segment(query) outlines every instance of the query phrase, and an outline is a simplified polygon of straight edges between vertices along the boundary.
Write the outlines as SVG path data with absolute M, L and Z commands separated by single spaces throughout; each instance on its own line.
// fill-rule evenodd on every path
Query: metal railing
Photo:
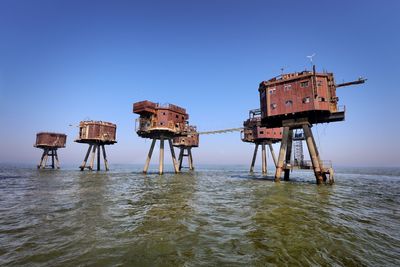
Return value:
M 312 168 L 312 161 L 310 160 L 303 160 L 301 161 L 291 161 L 290 164 L 291 166 L 296 167 L 305 167 Z M 319 162 L 322 163 L 321 169 L 322 168 L 332 168 L 332 161 L 328 160 L 323 160 Z

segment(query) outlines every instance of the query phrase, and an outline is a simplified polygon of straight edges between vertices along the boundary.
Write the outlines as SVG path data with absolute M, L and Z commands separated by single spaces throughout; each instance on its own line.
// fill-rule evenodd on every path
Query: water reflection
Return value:
M 167 174 L 162 176 L 154 175 L 144 176 L 141 195 L 138 199 L 134 199 L 128 202 L 132 210 L 137 210 L 141 218 L 140 223 L 130 231 L 123 233 L 123 237 L 131 242 L 132 246 L 124 255 L 124 263 L 131 265 L 171 265 L 173 266 L 180 265 L 192 258 L 194 254 L 193 249 L 193 245 L 196 241 L 196 235 L 190 231 L 188 221 L 190 221 L 193 215 L 192 198 L 195 190 L 197 177 L 195 173 L 183 173 L 179 174 Z M 137 216 L 133 211 L 132 216 Z

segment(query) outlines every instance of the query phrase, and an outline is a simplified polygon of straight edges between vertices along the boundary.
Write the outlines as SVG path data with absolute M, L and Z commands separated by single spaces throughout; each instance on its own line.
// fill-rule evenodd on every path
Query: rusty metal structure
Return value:
M 305 160 L 303 148 L 303 143 L 306 139 L 303 129 L 294 129 L 293 131 L 292 144 L 292 148 L 288 147 L 287 149 L 294 149 L 293 157 L 285 162 L 286 166 L 285 167 L 291 171 L 295 169 L 312 170 L 313 168 L 312 160 Z M 330 184 L 334 182 L 334 171 L 332 166 L 332 162 L 329 160 L 321 160 L 320 163 L 328 174 Z M 292 153 L 287 153 L 288 156 Z M 288 179 L 288 177 L 285 178 Z
M 363 83 L 367 80 L 360 78 L 355 81 L 340 84 L 336 84 L 333 73 L 317 73 L 314 65 L 313 70 L 286 74 L 281 75 L 260 83 L 259 88 L 261 115 L 261 126 L 270 128 L 275 127 L 283 127 L 282 140 L 275 175 L 275 181 L 280 181 L 282 171 L 285 171 L 284 180 L 289 180 L 289 173 L 291 169 L 290 159 L 291 155 L 293 135 L 293 130 L 298 129 L 302 129 L 304 134 L 311 160 L 312 167 L 318 184 L 326 182 L 329 175 L 329 182 L 333 184 L 333 169 L 329 166 L 325 166 L 323 161 L 321 160 L 311 128 L 313 124 L 343 121 L 345 117 L 345 108 L 338 106 L 338 98 L 336 94 L 336 88 Z
M 259 146 L 261 145 L 262 149 L 262 172 L 265 176 L 267 173 L 267 162 L 266 145 L 268 145 L 275 165 L 276 167 L 276 157 L 273 148 L 272 144 L 280 141 L 282 137 L 282 128 L 273 128 L 261 127 L 261 113 L 260 109 L 249 110 L 249 118 L 243 124 L 244 127 L 241 131 L 241 137 L 242 141 L 255 144 L 255 147 L 251 164 L 250 168 L 250 172 L 253 172 Z
M 33 146 L 44 150 L 43 151 L 39 164 L 37 166 L 38 169 L 44 169 L 49 166 L 53 169 L 57 168 L 58 170 L 60 167 L 57 151 L 60 148 L 65 148 L 67 135 L 61 133 L 43 132 L 39 132 L 36 136 L 36 142 Z M 48 156 L 51 156 L 51 165 L 47 165 Z
M 100 160 L 101 154 L 100 149 L 102 149 L 103 160 L 104 162 L 106 172 L 109 170 L 108 163 L 106 155 L 105 145 L 112 145 L 117 143 L 116 138 L 116 125 L 112 123 L 108 122 L 98 121 L 81 121 L 79 125 L 79 135 L 75 142 L 79 143 L 83 143 L 90 144 L 83 162 L 80 168 L 82 172 L 86 168 L 92 171 L 93 170 L 96 153 L 97 151 L 97 171 L 100 171 Z M 86 166 L 87 161 L 91 152 L 92 155 L 90 165 Z
M 163 105 L 146 100 L 144 101 L 133 103 L 133 113 L 140 115 L 140 116 L 136 121 L 135 130 L 140 137 L 152 139 L 152 143 L 148 154 L 143 172 L 147 173 L 154 148 L 157 140 L 161 141 L 160 142 L 159 169 L 159 174 L 163 174 L 164 164 L 164 141 L 167 140 L 169 144 L 174 167 L 175 173 L 180 171 L 179 165 L 176 159 L 172 141 L 175 137 L 186 137 L 185 142 L 189 142 L 188 133 L 191 133 L 191 128 L 194 126 L 189 126 L 188 120 L 189 116 L 184 108 L 171 104 L 165 104 Z
M 186 157 L 188 158 L 188 163 L 189 167 L 187 167 L 191 170 L 194 170 L 193 159 L 191 149 L 199 146 L 199 135 L 195 126 L 188 126 L 188 132 L 184 135 L 176 137 L 173 138 L 173 146 L 179 148 L 180 152 L 178 157 L 179 171 L 182 169 L 183 158 Z

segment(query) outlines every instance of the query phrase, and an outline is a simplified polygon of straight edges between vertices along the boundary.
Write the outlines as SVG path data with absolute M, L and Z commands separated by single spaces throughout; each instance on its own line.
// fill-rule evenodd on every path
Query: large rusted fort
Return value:
M 66 140 L 67 136 L 61 133 L 43 132 L 39 132 L 36 136 L 36 142 L 33 146 L 44 150 L 42 154 L 41 159 L 37 167 L 43 169 L 47 167 L 48 156 L 51 156 L 51 163 L 50 167 L 54 169 L 56 167 L 58 170 L 60 167 L 57 151 L 60 148 L 64 148 L 66 144 Z
M 280 127 L 284 125 L 286 120 L 296 120 L 306 118 L 310 124 L 321 123 L 325 123 L 344 120 L 345 114 L 345 108 L 337 106 L 339 99 L 336 95 L 336 88 L 349 85 L 362 83 L 366 80 L 360 79 L 356 81 L 336 85 L 333 73 L 317 73 L 314 66 L 312 71 L 306 71 L 280 75 L 269 80 L 261 82 L 259 86 L 261 117 L 264 125 L 268 125 L 268 127 Z
M 149 151 L 143 172 L 146 173 L 148 170 L 154 147 L 157 140 L 160 140 L 159 174 L 162 174 L 164 166 L 164 141 L 167 140 L 169 144 L 175 172 L 179 172 L 182 164 L 182 160 L 183 156 L 179 156 L 179 164 L 176 159 L 172 139 L 180 137 L 184 139 L 176 139 L 175 142 L 183 142 L 183 144 L 187 144 L 186 148 L 198 146 L 198 134 L 196 138 L 193 126 L 190 126 L 188 121 L 189 117 L 184 108 L 171 104 L 165 104 L 163 105 L 146 100 L 134 103 L 132 112 L 141 116 L 136 121 L 136 132 L 140 137 L 152 139 L 152 143 Z M 193 163 L 192 160 L 191 153 L 189 150 L 189 164 L 191 167 Z M 181 152 L 183 154 L 182 149 Z
M 105 145 L 112 145 L 117 143 L 116 138 L 116 125 L 112 123 L 108 122 L 98 121 L 81 121 L 79 125 L 79 133 L 78 138 L 74 141 L 80 143 L 85 143 L 89 145 L 86 155 L 82 164 L 80 168 L 82 171 L 86 168 L 93 170 L 96 153 L 97 151 L 97 170 L 100 171 L 100 158 L 101 154 L 100 149 L 102 149 L 102 153 L 105 167 L 106 170 L 109 170 L 108 165 L 106 154 Z M 86 164 L 91 151 L 92 154 L 91 161 L 89 166 L 86 166 Z
M 289 179 L 291 153 L 293 133 L 293 129 L 303 129 L 317 183 L 321 183 L 327 180 L 329 174 L 329 182 L 333 182 L 333 169 L 325 167 L 320 157 L 311 129 L 312 124 L 325 123 L 345 120 L 345 108 L 339 109 L 338 104 L 338 98 L 336 95 L 336 89 L 340 87 L 364 83 L 366 80 L 361 78 L 355 81 L 340 84 L 336 84 L 333 73 L 317 73 L 313 65 L 313 70 L 296 73 L 284 74 L 266 81 L 261 82 L 259 88 L 261 115 L 261 126 L 269 128 L 278 127 L 283 127 L 281 147 L 276 168 L 275 181 L 280 181 L 281 171 L 285 171 L 285 180 Z

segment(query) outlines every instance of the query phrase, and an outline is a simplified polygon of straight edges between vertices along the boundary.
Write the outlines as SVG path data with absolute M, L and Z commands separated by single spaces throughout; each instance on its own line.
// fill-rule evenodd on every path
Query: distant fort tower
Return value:
M 313 65 L 313 70 L 280 75 L 267 81 L 261 82 L 259 86 L 260 103 L 261 111 L 261 126 L 269 128 L 276 127 L 283 127 L 282 141 L 277 164 L 275 176 L 275 181 L 280 181 L 281 171 L 285 170 L 285 179 L 289 179 L 291 149 L 292 145 L 293 129 L 302 129 L 308 148 L 317 183 L 327 182 L 327 175 L 332 173 L 332 169 L 325 166 L 321 160 L 311 129 L 313 124 L 343 121 L 345 117 L 345 108 L 338 108 L 338 98 L 336 95 L 336 89 L 340 87 L 364 83 L 366 80 L 361 78 L 355 81 L 339 84 L 335 83 L 333 73 L 317 73 Z M 333 179 L 329 178 L 332 184 Z
M 79 135 L 75 142 L 80 143 L 85 143 L 89 145 L 86 155 L 82 164 L 80 168 L 82 172 L 86 168 L 93 170 L 96 153 L 97 151 L 97 171 L 100 171 L 100 160 L 101 154 L 100 149 L 102 149 L 102 153 L 106 172 L 109 170 L 108 163 L 106 155 L 105 145 L 112 145 L 117 143 L 116 138 L 116 125 L 112 123 L 108 122 L 98 121 L 81 121 L 79 125 Z M 90 164 L 89 166 L 85 166 L 89 157 L 90 153 L 92 154 Z
M 58 148 L 64 148 L 66 144 L 66 140 L 67 136 L 65 134 L 59 133 L 43 132 L 39 132 L 36 136 L 36 142 L 33 146 L 44 150 L 42 154 L 41 159 L 37 168 L 44 169 L 49 166 L 53 169 L 56 167 L 58 170 L 60 167 L 60 165 L 57 152 Z M 47 165 L 48 156 L 51 156 L 51 165 Z
M 193 159 L 191 149 L 199 146 L 199 135 L 195 126 L 189 126 L 188 129 L 188 133 L 185 135 L 180 136 L 173 139 L 173 146 L 179 148 L 180 152 L 178 157 L 179 167 L 179 171 L 182 169 L 183 157 L 187 157 L 188 159 L 188 166 L 189 170 L 194 170 Z
M 163 174 L 164 162 L 164 141 L 167 140 L 169 144 L 174 167 L 175 173 L 179 173 L 179 165 L 176 159 L 172 141 L 176 137 L 180 137 L 187 136 L 190 131 L 190 127 L 188 123 L 189 116 L 184 108 L 171 104 L 166 104 L 162 105 L 145 100 L 145 101 L 137 102 L 133 104 L 133 113 L 141 115 L 136 121 L 136 131 L 139 136 L 143 138 L 149 138 L 153 140 L 147 157 L 143 172 L 147 173 L 152 155 L 155 144 L 157 140 L 160 140 L 159 170 L 159 174 Z
M 268 145 L 275 165 L 276 167 L 276 157 L 272 145 L 273 143 L 280 142 L 282 138 L 282 128 L 271 128 L 261 127 L 261 114 L 260 109 L 249 110 L 249 118 L 243 124 L 244 128 L 241 132 L 241 137 L 242 141 L 255 144 L 255 147 L 251 164 L 250 168 L 250 172 L 253 172 L 259 146 L 261 145 L 262 149 L 262 173 L 266 175 L 267 173 L 267 162 L 266 145 Z

